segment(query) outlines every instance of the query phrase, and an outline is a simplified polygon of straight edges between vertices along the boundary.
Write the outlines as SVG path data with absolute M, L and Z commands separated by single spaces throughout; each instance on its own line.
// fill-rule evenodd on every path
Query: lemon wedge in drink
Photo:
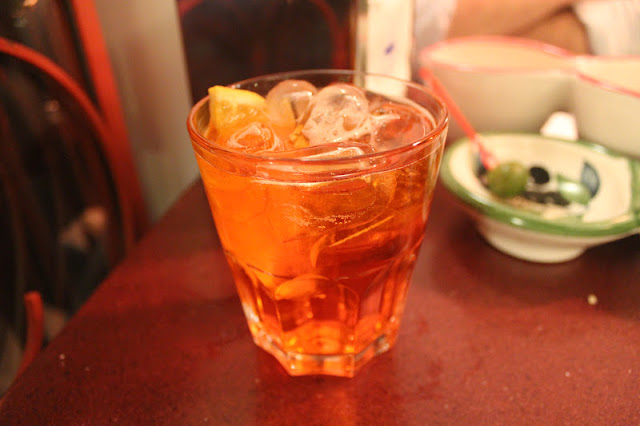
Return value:
M 209 97 L 209 104 L 210 118 L 206 136 L 210 138 L 217 136 L 229 135 L 238 129 L 247 125 L 252 122 L 264 122 L 266 119 L 265 112 L 265 99 L 257 93 L 251 91 L 216 85 L 208 89 Z

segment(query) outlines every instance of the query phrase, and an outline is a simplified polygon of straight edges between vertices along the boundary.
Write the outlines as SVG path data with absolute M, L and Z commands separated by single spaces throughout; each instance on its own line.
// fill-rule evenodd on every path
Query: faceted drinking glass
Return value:
M 319 89 L 338 82 L 362 87 L 379 106 L 368 124 L 366 140 L 376 146 L 369 149 L 360 132 L 358 141 L 338 137 L 340 141 L 297 151 L 252 153 L 231 149 L 205 137 L 210 116 L 208 96 L 196 103 L 189 115 L 187 125 L 215 223 L 251 333 L 256 344 L 272 354 L 291 375 L 324 374 L 351 377 L 373 357 L 388 350 L 395 342 L 415 262 L 423 239 L 448 127 L 448 114 L 443 104 L 424 86 L 390 77 L 338 70 L 318 70 L 282 73 L 245 80 L 230 86 L 252 91 L 264 96 L 281 81 L 292 79 L 309 81 Z M 323 137 L 352 127 L 353 117 L 342 110 L 344 103 L 331 101 L 339 109 L 324 114 L 322 100 L 311 101 L 316 110 L 305 115 L 327 127 L 309 131 Z M 424 131 L 415 133 L 416 123 L 424 124 Z M 402 144 L 394 145 L 399 135 L 404 137 Z M 397 108 L 381 99 L 406 106 Z M 332 124 L 341 123 L 338 130 Z

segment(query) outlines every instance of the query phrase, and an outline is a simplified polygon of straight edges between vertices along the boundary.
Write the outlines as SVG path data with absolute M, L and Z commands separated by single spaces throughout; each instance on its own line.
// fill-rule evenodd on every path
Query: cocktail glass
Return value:
M 283 73 L 255 78 L 236 83 L 232 87 L 256 92 L 264 96 L 281 81 L 292 79 L 308 81 L 319 88 L 338 82 L 355 85 L 393 101 L 387 102 L 377 95 L 369 98 L 378 105 L 368 129 L 370 135 L 359 133 L 357 142 L 346 138 L 341 141 L 290 152 L 249 153 L 227 148 L 205 137 L 210 116 L 208 97 L 198 101 L 189 115 L 187 125 L 218 233 L 235 281 L 240 300 L 255 343 L 273 355 L 291 375 L 324 374 L 351 377 L 373 357 L 388 350 L 395 343 L 414 266 L 423 238 L 448 127 L 448 115 L 445 106 L 423 86 L 389 77 L 337 70 L 321 70 Z M 325 120 L 329 126 L 338 121 L 343 130 L 357 120 L 338 109 L 335 120 Z M 388 143 L 408 132 L 399 146 Z

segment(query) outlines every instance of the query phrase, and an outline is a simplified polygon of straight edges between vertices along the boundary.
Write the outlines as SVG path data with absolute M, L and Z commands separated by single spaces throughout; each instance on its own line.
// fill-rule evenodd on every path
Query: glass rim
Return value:
M 424 135 L 413 142 L 383 151 L 335 158 L 324 158 L 286 157 L 275 155 L 248 153 L 232 149 L 216 144 L 199 131 L 196 125 L 196 114 L 208 103 L 209 95 L 204 96 L 192 106 L 187 118 L 187 129 L 192 141 L 211 153 L 217 153 L 232 157 L 274 164 L 323 165 L 347 164 L 354 161 L 369 160 L 404 153 L 432 143 L 445 131 L 449 120 L 449 112 L 443 101 L 428 87 L 416 82 L 382 74 L 351 70 L 331 69 L 309 69 L 305 70 L 288 71 L 266 74 L 238 81 L 225 86 L 234 88 L 254 82 L 281 80 L 289 78 L 300 78 L 305 75 L 340 75 L 356 77 L 374 77 L 396 82 L 424 93 L 434 100 L 442 114 L 440 118 L 434 117 L 435 123 L 434 127 Z

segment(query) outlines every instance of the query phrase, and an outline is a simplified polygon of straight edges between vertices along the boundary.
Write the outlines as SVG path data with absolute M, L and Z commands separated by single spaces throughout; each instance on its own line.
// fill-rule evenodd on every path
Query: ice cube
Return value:
M 391 149 L 406 144 L 413 143 L 426 135 L 428 129 L 426 120 L 409 106 L 395 103 L 386 102 L 375 106 L 371 111 L 372 117 L 372 144 L 377 151 L 381 151 Z
M 368 100 L 362 90 L 354 86 L 342 83 L 336 83 L 328 86 L 320 90 L 313 98 L 310 107 L 309 116 L 304 125 L 302 133 L 309 141 L 311 146 L 338 142 L 353 141 L 368 142 L 371 134 L 371 120 L 369 112 Z
M 290 199 L 295 202 L 300 215 L 297 222 L 306 224 L 318 230 L 323 230 L 339 228 L 344 230 L 362 226 L 381 214 L 387 209 L 395 189 L 395 182 L 391 174 L 380 173 L 374 175 L 344 179 L 336 179 L 329 181 L 298 185 L 290 195 Z
M 327 277 L 320 275 L 308 273 L 297 277 L 281 285 L 276 289 L 275 297 L 278 316 L 284 332 L 294 331 L 306 324 L 312 324 L 316 321 L 325 322 L 323 327 L 315 326 L 313 332 L 308 334 L 314 337 L 308 340 L 304 337 L 305 333 L 300 333 L 297 337 L 297 344 L 318 346 L 315 351 L 319 353 L 334 353 L 338 348 L 334 347 L 337 335 L 332 335 L 329 340 L 318 338 L 323 333 L 329 332 L 344 335 L 343 339 L 347 341 L 353 339 L 352 331 L 357 321 L 359 297 L 353 290 Z M 333 327 L 326 326 L 328 320 Z M 342 323 L 342 327 L 337 326 Z
M 365 154 L 374 153 L 373 149 L 368 144 L 355 142 L 338 142 L 336 143 L 311 146 L 303 148 L 286 151 L 278 156 L 282 158 L 298 158 L 322 160 L 327 159 L 331 159 L 360 156 Z
M 300 80 L 286 80 L 279 83 L 270 90 L 266 97 L 266 111 L 271 121 L 278 126 L 289 127 L 295 127 L 296 123 L 300 121 L 306 110 L 312 97 L 318 92 L 317 88 L 312 84 L 306 81 Z
M 301 176 L 306 175 L 310 185 L 315 185 L 312 181 L 322 181 L 331 175 L 344 175 L 352 173 L 357 173 L 375 166 L 369 157 L 360 157 L 374 152 L 373 148 L 367 144 L 355 142 L 338 142 L 330 144 L 311 146 L 304 148 L 283 151 L 276 154 L 278 158 L 287 159 L 311 160 L 289 165 L 279 165 L 278 169 L 282 171 L 293 172 Z M 270 164 L 264 167 L 259 163 L 256 167 L 257 174 L 268 174 L 268 170 L 273 169 Z M 334 161 L 342 158 L 349 159 L 346 161 Z
M 254 153 L 270 151 L 281 151 L 285 150 L 285 145 L 277 135 L 273 129 L 269 124 L 258 122 L 254 122 L 240 129 L 231 135 L 226 142 L 225 145 L 232 149 L 241 150 L 248 153 Z
M 367 151 L 362 147 L 351 145 L 334 144 L 330 145 L 321 145 L 316 148 L 324 148 L 318 152 L 311 155 L 308 155 L 304 158 L 313 159 L 331 159 L 351 157 L 363 155 Z M 364 146 L 368 148 L 368 145 Z M 370 151 L 369 149 L 366 150 Z

